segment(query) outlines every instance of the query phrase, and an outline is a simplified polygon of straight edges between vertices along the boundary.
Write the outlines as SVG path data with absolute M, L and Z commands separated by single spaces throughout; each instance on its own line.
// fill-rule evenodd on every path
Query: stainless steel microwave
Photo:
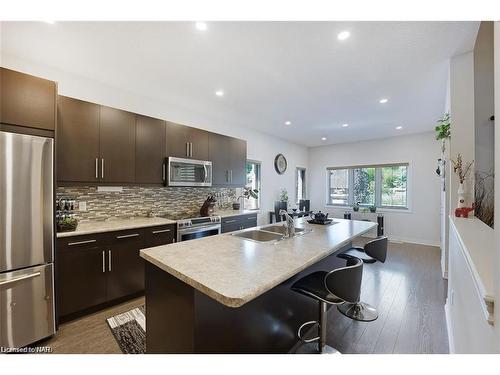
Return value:
M 195 186 L 197 187 L 212 186 L 212 162 L 172 157 L 169 157 L 167 162 L 168 168 L 167 186 Z

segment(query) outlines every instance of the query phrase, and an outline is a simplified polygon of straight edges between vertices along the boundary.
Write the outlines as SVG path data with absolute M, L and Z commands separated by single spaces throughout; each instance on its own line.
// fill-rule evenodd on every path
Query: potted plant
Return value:
M 284 187 L 282 190 L 281 188 L 280 197 L 280 201 L 283 202 L 288 202 L 288 193 L 286 189 Z
M 62 218 L 58 219 L 56 224 L 58 232 L 62 232 L 75 231 L 78 225 L 78 221 L 76 218 L 67 216 Z
M 243 193 L 242 195 L 238 197 L 237 201 L 233 203 L 233 208 L 234 210 L 238 210 L 240 209 L 240 205 L 239 200 L 241 198 L 247 199 L 251 198 L 258 199 L 258 195 L 259 191 L 258 189 L 253 189 L 250 187 L 244 187 L 243 189 Z
M 370 207 L 369 205 L 369 210 L 371 213 L 375 213 L 377 208 L 376 207 L 375 205 L 371 205 Z
M 449 113 L 445 113 L 437 122 L 438 125 L 435 126 L 436 136 L 436 140 L 441 140 L 442 142 L 442 146 L 441 148 L 443 155 L 445 150 L 446 144 L 446 140 L 450 138 L 451 134 L 450 129 L 451 128 L 450 115 Z
M 352 207 L 352 208 L 354 212 L 358 212 L 360 208 L 359 204 L 357 201 Z

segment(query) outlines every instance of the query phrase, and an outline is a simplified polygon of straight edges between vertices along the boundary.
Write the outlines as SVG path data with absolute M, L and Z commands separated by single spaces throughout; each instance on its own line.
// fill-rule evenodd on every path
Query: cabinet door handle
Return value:
M 68 243 L 68 246 L 72 246 L 86 244 L 93 243 L 97 241 L 95 240 L 84 240 L 86 241 L 72 242 Z
M 226 182 L 229 182 L 229 170 L 226 170 Z
M 172 231 L 169 229 L 163 229 L 165 230 L 160 230 L 152 231 L 152 234 L 158 234 Z
M 98 179 L 98 158 L 96 158 L 95 161 L 95 178 Z
M 190 157 L 193 157 L 193 144 L 191 141 L 190 146 Z
M 232 172 L 234 171 L 230 170 L 230 181 L 232 184 L 233 178 L 233 173 Z
M 105 251 L 102 251 L 102 272 L 104 273 L 106 272 L 105 265 Z
M 164 183 L 166 179 L 166 166 L 164 162 L 162 165 L 162 177 Z
M 108 252 L 108 270 L 110 273 L 112 269 L 111 262 L 112 256 L 112 252 L 110 249 Z
M 104 160 L 102 157 L 101 162 L 101 178 L 104 179 Z
M 189 142 L 186 142 L 186 157 L 189 157 L 189 150 L 190 152 Z
M 139 236 L 139 234 L 137 233 L 133 234 L 124 235 L 116 236 L 117 239 L 121 239 L 135 237 Z

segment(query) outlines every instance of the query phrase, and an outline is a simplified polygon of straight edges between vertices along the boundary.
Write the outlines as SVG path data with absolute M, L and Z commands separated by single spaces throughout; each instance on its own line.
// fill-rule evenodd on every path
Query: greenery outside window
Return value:
M 255 161 L 247 160 L 246 167 L 246 186 L 252 189 L 256 189 L 259 191 L 258 198 L 252 198 L 244 199 L 244 209 L 251 210 L 256 210 L 260 208 L 261 184 L 261 162 Z
M 381 208 L 408 209 L 408 177 L 409 163 L 402 163 L 400 164 L 382 165 L 351 167 L 331 168 L 327 168 L 327 204 L 337 206 L 352 206 L 357 203 L 361 206 L 369 207 L 374 206 Z

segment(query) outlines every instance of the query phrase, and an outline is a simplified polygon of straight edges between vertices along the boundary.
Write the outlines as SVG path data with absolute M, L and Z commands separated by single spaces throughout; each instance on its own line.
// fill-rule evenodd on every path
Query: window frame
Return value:
M 261 207 L 261 203 L 262 181 L 262 162 L 257 160 L 247 159 L 245 165 L 245 186 L 247 186 L 246 179 L 247 174 L 246 171 L 246 165 L 250 163 L 250 164 L 254 164 L 258 166 L 256 173 L 258 184 L 256 185 L 258 185 L 257 189 L 259 190 L 257 201 L 257 208 L 246 208 L 245 205 L 246 199 L 244 199 L 243 210 L 259 211 Z
M 296 167 L 295 174 L 295 198 L 296 204 L 299 204 L 298 191 L 298 174 L 299 170 L 304 172 L 304 176 L 302 190 L 303 199 L 307 199 L 307 169 L 304 167 Z
M 374 164 L 332 167 L 326 167 L 326 207 L 351 208 L 354 204 L 354 170 L 362 168 L 375 168 L 375 204 L 377 210 L 384 211 L 411 212 L 411 198 L 412 194 L 411 189 L 411 162 L 398 162 L 396 163 Z M 382 168 L 387 167 L 396 167 L 399 166 L 406 166 L 406 206 L 382 205 Z M 330 190 L 330 172 L 333 170 L 348 170 L 348 203 L 346 204 L 331 203 Z M 369 204 L 360 204 L 360 207 L 366 208 L 372 206 Z

